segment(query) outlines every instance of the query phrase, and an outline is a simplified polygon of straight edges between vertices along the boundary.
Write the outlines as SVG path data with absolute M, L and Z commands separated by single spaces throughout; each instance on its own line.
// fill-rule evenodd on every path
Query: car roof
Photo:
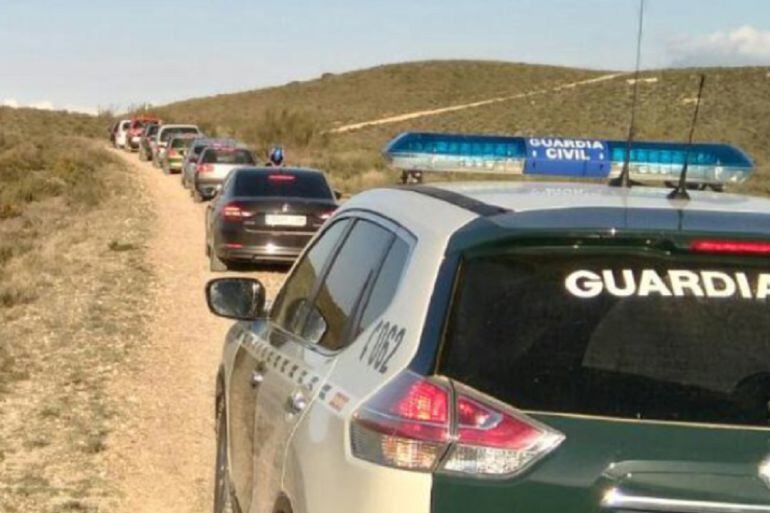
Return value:
M 205 140 L 201 140 L 201 142 L 206 144 L 205 151 L 226 148 L 244 149 L 248 149 L 246 144 L 233 139 L 221 138 L 210 138 Z
M 281 167 L 259 166 L 245 166 L 237 169 L 238 172 L 261 172 L 274 173 L 289 172 L 300 175 L 305 174 L 319 174 L 325 176 L 323 171 L 311 168 L 293 167 Z
M 602 232 L 616 230 L 647 232 L 651 231 L 728 233 L 735 235 L 770 237 L 770 200 L 744 195 L 699 191 L 690 191 L 690 201 L 668 200 L 670 189 L 637 186 L 629 188 L 611 187 L 605 184 L 546 182 L 456 182 L 373 190 L 356 196 L 343 206 L 347 209 L 361 208 L 375 210 L 418 233 L 449 236 L 460 230 L 467 232 L 494 226 L 495 237 L 502 237 L 514 230 L 568 231 L 573 230 Z
M 165 125 L 161 125 L 161 130 L 171 128 L 192 128 L 199 129 L 197 125 L 187 124 L 163 124 Z
M 455 193 L 489 205 L 517 212 L 535 210 L 602 207 L 611 208 L 644 208 L 678 210 L 703 210 L 729 212 L 735 211 L 761 213 L 770 213 L 770 200 L 745 195 L 700 191 L 690 191 L 690 201 L 673 202 L 667 198 L 672 189 L 667 188 L 638 186 L 626 188 L 597 183 L 557 182 L 466 182 L 438 184 L 434 188 Z

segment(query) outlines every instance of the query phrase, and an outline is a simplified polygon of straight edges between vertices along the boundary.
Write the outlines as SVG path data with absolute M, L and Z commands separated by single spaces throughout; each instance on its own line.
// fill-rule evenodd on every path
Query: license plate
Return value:
M 265 220 L 267 226 L 284 226 L 301 227 L 307 224 L 306 216 L 300 215 L 275 215 L 267 214 Z

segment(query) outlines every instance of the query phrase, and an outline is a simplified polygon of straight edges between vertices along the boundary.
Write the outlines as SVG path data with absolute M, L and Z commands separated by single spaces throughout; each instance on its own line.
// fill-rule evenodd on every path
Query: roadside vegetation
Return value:
M 94 137 L 103 137 L 109 120 L 94 117 L 23 109 L 0 108 L 0 510 L 6 512 L 104 511 L 103 505 L 112 499 L 114 492 L 104 472 L 103 452 L 115 415 L 105 386 L 118 371 L 127 349 L 141 333 L 144 313 L 142 305 L 148 286 L 148 272 L 143 266 L 142 248 L 149 211 L 145 202 L 136 200 L 129 170 Z
M 386 142 L 400 132 L 409 130 L 548 135 L 623 139 L 627 136 L 631 90 L 629 75 L 604 82 L 496 104 L 337 134 L 327 132 L 342 125 L 516 94 L 597 77 L 607 72 L 519 64 L 467 61 L 435 61 L 384 66 L 261 90 L 184 101 L 164 107 L 160 112 L 167 118 L 197 122 L 212 134 L 238 137 L 262 151 L 272 144 L 284 144 L 290 162 L 314 166 L 328 171 L 338 188 L 350 193 L 397 180 L 397 174 L 388 169 L 379 152 Z M 700 71 L 706 73 L 707 81 L 696 139 L 702 141 L 724 141 L 739 146 L 757 160 L 758 172 L 744 190 L 763 194 L 770 193 L 770 146 L 766 145 L 770 127 L 770 68 L 718 68 L 699 70 L 687 69 L 643 72 L 638 115 L 638 138 L 686 140 Z

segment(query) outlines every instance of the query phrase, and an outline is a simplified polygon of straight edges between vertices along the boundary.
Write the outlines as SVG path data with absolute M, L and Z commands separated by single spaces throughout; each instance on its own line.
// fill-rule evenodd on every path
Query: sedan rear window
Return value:
M 235 196 L 254 197 L 291 197 L 321 199 L 335 199 L 322 173 L 279 171 L 274 172 L 268 171 L 242 172 L 237 175 L 234 190 Z
M 176 138 L 172 140 L 171 145 L 172 148 L 183 148 L 187 147 L 190 143 L 190 139 L 180 138 Z
M 203 156 L 203 163 L 214 164 L 247 165 L 254 165 L 255 162 L 251 152 L 245 149 L 237 148 L 229 148 L 217 149 L 209 148 Z
M 465 263 L 449 324 L 440 372 L 525 410 L 609 416 L 621 418 L 761 426 L 769 426 L 770 376 L 770 272 L 753 264 L 719 262 L 701 257 L 678 260 L 631 256 L 615 257 L 513 256 L 478 257 Z
M 199 132 L 197 128 L 193 127 L 180 127 L 178 128 L 172 128 L 164 130 L 160 135 L 160 139 L 163 143 L 167 141 L 172 137 L 179 134 L 198 134 Z

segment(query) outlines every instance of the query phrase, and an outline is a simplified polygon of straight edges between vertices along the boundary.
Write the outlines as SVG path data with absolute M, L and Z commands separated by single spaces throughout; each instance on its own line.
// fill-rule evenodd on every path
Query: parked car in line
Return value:
M 119 122 L 116 129 L 114 139 L 114 146 L 117 148 L 122 149 L 126 148 L 127 142 L 127 137 L 128 131 L 131 125 L 131 119 L 124 119 Z
M 337 198 L 322 172 L 312 169 L 240 167 L 231 172 L 206 210 L 206 246 L 212 271 L 223 271 L 231 262 L 292 262 L 300 253 L 310 239 L 337 208 Z
M 125 149 L 131 152 L 136 151 L 139 149 L 141 138 L 147 125 L 152 124 L 159 124 L 160 120 L 155 116 L 147 115 L 138 116 L 132 117 L 130 125 L 127 132 Z
M 167 124 L 165 125 L 161 125 L 156 136 L 156 143 L 153 155 L 152 154 L 153 163 L 156 167 L 160 167 L 169 139 L 174 135 L 183 134 L 192 134 L 203 135 L 199 128 L 195 125 L 171 124 Z
M 232 170 L 239 167 L 256 165 L 255 159 L 251 151 L 242 146 L 234 146 L 229 144 L 215 144 L 203 149 L 196 164 L 195 172 L 193 177 L 191 190 L 194 200 L 198 202 L 212 198 L 217 189 Z
M 199 158 L 205 148 L 216 145 L 221 146 L 239 146 L 238 142 L 231 139 L 214 139 L 206 137 L 199 137 L 190 141 L 190 144 L 186 154 L 185 162 L 182 169 L 181 182 L 184 188 L 191 189 Z
M 112 123 L 108 129 L 109 138 L 111 145 L 115 146 L 116 142 L 116 135 L 120 124 L 120 120 L 117 120 Z
M 173 136 L 169 139 L 166 150 L 163 154 L 161 165 L 164 174 L 178 173 L 182 171 L 185 160 L 186 153 L 191 141 L 199 136 L 197 134 L 187 133 L 181 133 Z
M 739 150 L 722 145 L 580 140 L 579 146 L 597 148 L 594 156 L 541 150 L 576 147 L 576 140 L 406 134 L 385 149 L 393 165 L 430 172 L 467 172 L 469 161 L 482 172 L 567 177 L 635 176 L 626 184 L 529 181 L 437 184 L 370 190 L 347 201 L 327 222 L 296 263 L 269 310 L 262 285 L 255 279 L 228 277 L 208 283 L 207 300 L 213 313 L 239 320 L 226 335 L 216 386 L 217 455 L 214 511 L 418 513 L 690 513 L 765 512 L 770 510 L 770 343 L 770 200 L 741 195 L 637 185 L 646 179 L 662 183 L 681 177 L 687 157 L 695 159 L 687 179 L 690 186 L 745 181 L 753 162 Z
M 138 152 L 138 157 L 140 161 L 147 161 L 152 160 L 152 157 L 155 151 L 157 133 L 160 127 L 160 123 L 148 123 L 145 127 L 140 137 Z

